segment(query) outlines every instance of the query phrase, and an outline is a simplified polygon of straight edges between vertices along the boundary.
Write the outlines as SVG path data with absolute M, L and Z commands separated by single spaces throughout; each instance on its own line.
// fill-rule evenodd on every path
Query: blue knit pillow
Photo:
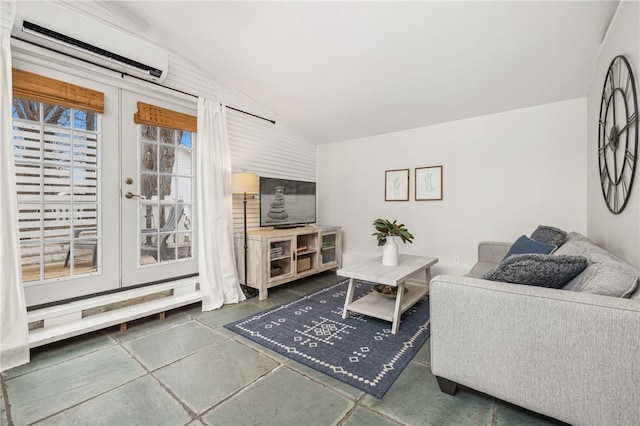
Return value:
M 530 254 L 516 254 L 509 257 L 502 261 L 498 266 L 484 274 L 481 278 L 489 280 L 554 288 L 561 288 L 567 283 L 583 271 L 588 266 L 588 260 L 583 256 L 536 254 Z
M 512 244 L 512 245 L 503 260 L 508 258 L 510 256 L 516 254 L 534 253 L 541 254 L 549 254 L 553 252 L 557 247 L 557 246 L 536 241 L 523 235 Z

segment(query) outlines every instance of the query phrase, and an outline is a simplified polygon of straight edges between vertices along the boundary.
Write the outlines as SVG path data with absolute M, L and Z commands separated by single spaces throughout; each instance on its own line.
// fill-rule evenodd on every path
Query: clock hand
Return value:
M 615 125 L 613 125 L 607 137 L 609 146 L 612 151 L 615 152 L 617 151 L 619 145 L 618 140 L 619 142 L 618 133 L 615 131 L 617 130 Z
M 605 129 L 603 132 L 604 134 L 604 138 L 606 142 L 606 143 L 599 147 L 599 153 L 600 151 L 603 155 L 606 151 L 607 147 L 611 147 L 610 146 L 612 142 L 612 135 L 609 133 L 608 135 Z
M 617 136 L 619 136 L 631 126 L 635 123 L 636 119 L 636 115 L 634 113 L 629 119 L 627 123 L 617 132 Z

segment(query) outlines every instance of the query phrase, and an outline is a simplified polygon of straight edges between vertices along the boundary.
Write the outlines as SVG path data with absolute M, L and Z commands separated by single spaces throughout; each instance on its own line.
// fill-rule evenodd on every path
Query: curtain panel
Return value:
M 231 163 L 226 123 L 226 108 L 220 104 L 199 97 L 198 101 L 196 159 L 197 187 L 199 258 L 199 269 L 200 287 L 203 295 L 202 306 L 203 312 L 216 309 L 227 303 L 236 303 L 246 298 L 240 288 L 236 271 L 233 247 L 233 228 L 231 206 Z
M 12 135 L 12 66 L 10 42 L 10 30 L 15 10 L 15 3 L 3 1 L 1 6 L 3 15 L 8 11 L 11 15 L 7 26 L 4 17 L 0 33 L 0 127 L 2 143 L 0 147 L 0 197 L 4 206 L 0 209 L 0 227 L 3 231 L 3 236 L 0 240 L 0 257 L 2 264 L 0 271 L 0 372 L 28 362 L 29 362 L 29 350 L 26 302 L 21 277 L 17 211 L 17 200 L 13 150 Z

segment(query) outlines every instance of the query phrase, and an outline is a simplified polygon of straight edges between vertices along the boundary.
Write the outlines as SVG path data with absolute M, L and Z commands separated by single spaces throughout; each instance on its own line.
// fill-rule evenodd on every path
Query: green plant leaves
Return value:
M 404 226 L 404 224 L 397 224 L 397 219 L 392 222 L 386 219 L 377 219 L 372 223 L 377 232 L 373 233 L 377 238 L 378 246 L 383 246 L 386 242 L 386 236 L 399 236 L 404 243 L 408 242 L 412 244 L 414 237 Z

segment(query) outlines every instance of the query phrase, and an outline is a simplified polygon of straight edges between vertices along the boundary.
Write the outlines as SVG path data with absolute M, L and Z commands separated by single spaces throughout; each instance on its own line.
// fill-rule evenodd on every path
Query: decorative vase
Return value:
M 394 237 L 387 237 L 386 242 L 383 247 L 382 263 L 386 266 L 394 266 L 398 265 L 398 258 L 399 248 L 396 239 L 398 237 L 392 236 Z

